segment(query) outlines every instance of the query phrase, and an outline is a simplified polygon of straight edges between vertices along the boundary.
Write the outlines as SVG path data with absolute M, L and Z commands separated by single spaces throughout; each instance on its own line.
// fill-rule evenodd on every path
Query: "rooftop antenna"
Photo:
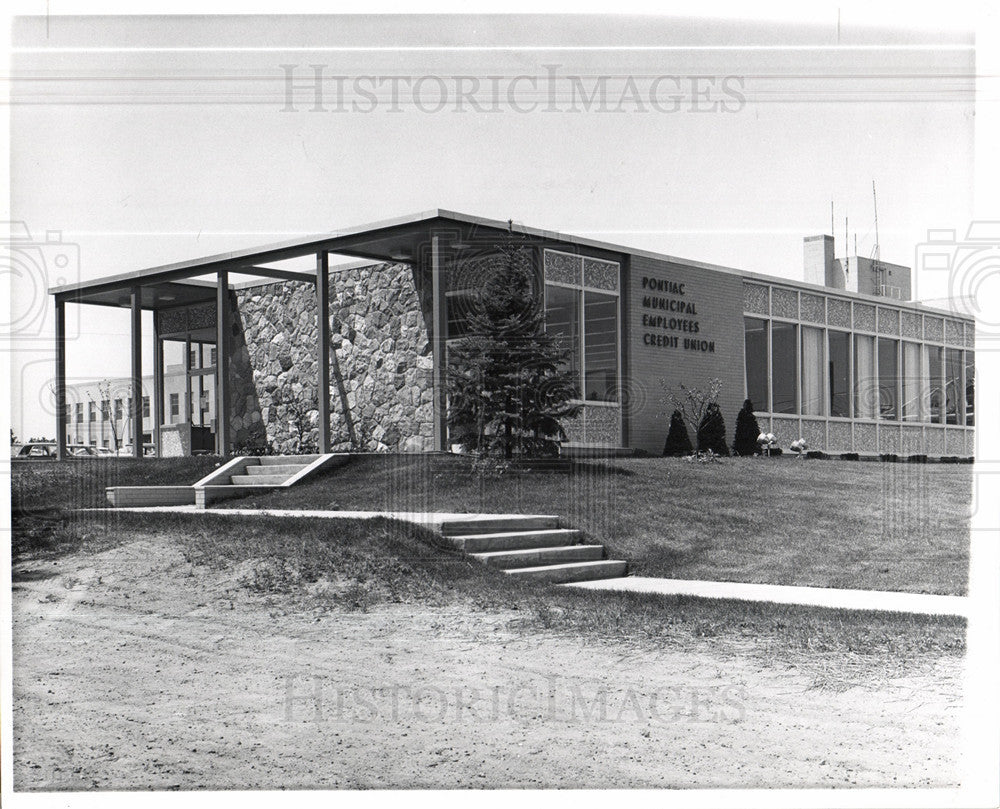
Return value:
M 884 293 L 884 281 L 880 256 L 880 248 L 878 230 L 877 201 L 876 185 L 874 179 L 872 180 L 873 193 L 874 225 L 875 227 L 875 241 L 872 253 L 873 262 L 872 266 L 875 283 L 875 294 L 880 295 Z
M 844 248 L 845 252 L 844 261 L 844 266 L 845 278 L 849 271 L 849 257 L 848 253 L 849 249 L 848 228 L 848 217 L 845 215 L 845 233 Z
M 834 202 L 831 197 L 831 226 L 830 233 L 834 243 L 833 248 L 834 258 L 836 253 L 835 240 L 834 215 Z

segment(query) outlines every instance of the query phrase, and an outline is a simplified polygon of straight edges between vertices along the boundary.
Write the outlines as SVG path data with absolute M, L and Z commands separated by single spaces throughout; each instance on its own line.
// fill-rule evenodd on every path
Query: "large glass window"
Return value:
M 850 385 L 849 368 L 850 336 L 848 332 L 829 331 L 828 344 L 829 391 L 830 417 L 850 417 Z
M 963 423 L 961 410 L 964 399 L 961 382 L 962 366 L 961 350 L 948 348 L 945 352 L 945 389 L 946 423 L 956 425 Z
M 905 421 L 927 421 L 925 369 L 920 344 L 910 342 L 903 342 L 902 347 L 903 370 L 902 377 L 902 416 Z
M 975 423 L 974 413 L 975 409 L 974 403 L 975 359 L 975 354 L 971 351 L 965 351 L 965 400 L 966 424 L 972 427 Z
M 584 398 L 589 401 L 617 401 L 618 395 L 618 300 L 616 296 L 587 291 L 584 294 L 584 365 L 585 383 Z
M 745 322 L 745 351 L 746 397 L 750 399 L 755 409 L 759 411 L 768 411 L 770 406 L 768 400 L 768 334 L 767 321 L 761 319 L 746 317 Z
M 936 346 L 925 346 L 927 357 L 927 377 L 929 385 L 929 407 L 930 421 L 936 423 L 943 423 L 944 415 L 943 381 L 942 377 L 943 365 L 943 349 Z
M 581 291 L 554 285 L 546 285 L 545 313 L 546 331 L 557 336 L 563 350 L 570 352 L 567 370 L 572 374 L 579 396 L 580 384 L 579 372 L 580 364 L 580 330 L 579 326 Z
M 547 332 L 558 335 L 563 346 L 569 352 L 568 369 L 573 376 L 578 397 L 588 402 L 617 402 L 619 398 L 618 387 L 620 331 L 619 320 L 619 267 L 618 263 L 545 249 L 543 256 L 546 309 L 545 316 Z
M 875 371 L 874 362 L 874 336 L 857 334 L 854 337 L 854 358 L 855 418 L 872 419 L 876 417 L 878 401 L 878 382 Z
M 802 363 L 801 371 L 802 405 L 802 415 L 823 416 L 824 387 L 823 378 L 823 330 L 818 328 L 802 326 L 802 349 L 801 353 Z
M 797 413 L 797 327 L 793 324 L 772 322 L 771 336 L 772 344 L 771 366 L 772 370 L 772 413 Z
M 898 340 L 878 337 L 879 418 L 886 420 L 900 420 L 899 395 Z

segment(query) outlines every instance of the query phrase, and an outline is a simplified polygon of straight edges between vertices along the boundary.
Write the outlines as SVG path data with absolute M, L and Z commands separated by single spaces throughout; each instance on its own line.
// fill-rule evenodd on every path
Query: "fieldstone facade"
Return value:
M 429 338 L 430 299 L 416 281 L 412 266 L 404 264 L 379 264 L 330 273 L 331 438 L 333 451 L 419 452 L 433 449 L 433 363 Z M 279 454 L 318 452 L 317 302 L 313 284 L 280 282 L 236 290 L 233 294 L 235 309 L 231 372 L 232 399 L 231 428 L 235 451 L 250 451 L 265 446 Z

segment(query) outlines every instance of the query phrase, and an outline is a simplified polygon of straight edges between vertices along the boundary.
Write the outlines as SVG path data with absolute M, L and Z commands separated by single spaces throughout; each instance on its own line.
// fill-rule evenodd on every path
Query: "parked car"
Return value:
M 133 457 L 133 445 L 126 445 L 118 449 L 116 455 L 119 457 Z M 150 443 L 143 444 L 143 457 L 155 457 L 156 453 L 154 444 Z
M 54 460 L 57 456 L 57 446 L 55 442 L 28 442 L 26 443 L 13 444 L 11 447 L 11 458 L 18 460 Z
M 29 442 L 11 445 L 11 459 L 34 460 L 54 460 L 57 456 L 57 446 L 55 442 Z M 115 457 L 114 451 L 109 448 L 83 444 L 67 444 L 66 453 L 67 457 L 90 458 L 108 458 Z
M 115 457 L 114 451 L 106 447 L 102 447 L 94 445 L 75 444 L 71 444 L 66 447 L 69 454 L 75 457 L 85 457 L 108 458 Z

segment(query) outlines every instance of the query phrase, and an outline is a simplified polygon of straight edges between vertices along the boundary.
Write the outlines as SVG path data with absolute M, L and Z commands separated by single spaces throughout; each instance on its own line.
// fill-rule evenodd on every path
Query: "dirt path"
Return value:
M 240 571 L 223 574 L 189 566 L 178 551 L 161 542 L 143 540 L 94 556 L 80 555 L 19 571 L 13 599 L 15 789 L 220 789 L 369 787 L 944 786 L 958 782 L 955 743 L 959 731 L 960 665 L 944 661 L 925 674 L 871 688 L 835 692 L 811 688 L 813 679 L 800 671 L 692 643 L 692 650 L 654 651 L 511 630 L 519 614 L 469 614 L 463 610 L 392 604 L 367 613 L 287 613 L 248 596 L 235 584 Z

